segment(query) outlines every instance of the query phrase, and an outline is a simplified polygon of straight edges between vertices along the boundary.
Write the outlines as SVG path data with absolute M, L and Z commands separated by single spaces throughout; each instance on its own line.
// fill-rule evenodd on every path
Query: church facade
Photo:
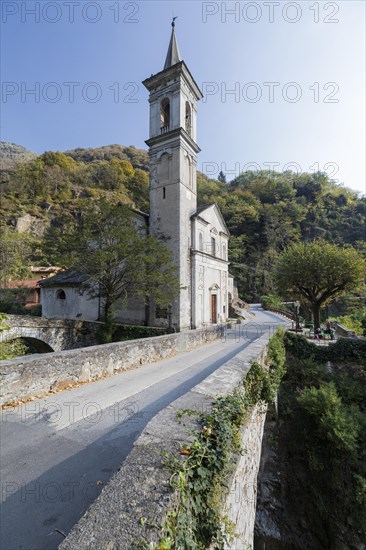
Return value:
M 180 283 L 180 289 L 171 309 L 171 321 L 176 330 L 196 328 L 209 323 L 215 324 L 227 318 L 229 313 L 229 295 L 228 250 L 229 232 L 217 204 L 197 206 L 197 183 L 196 178 L 197 156 L 200 150 L 197 144 L 197 103 L 203 96 L 187 66 L 180 56 L 173 20 L 171 37 L 163 70 L 142 82 L 149 92 L 150 115 L 149 138 L 146 142 L 149 148 L 150 186 L 150 212 L 148 217 L 147 230 L 154 236 L 163 240 L 172 253 Z M 59 286 L 67 279 L 61 274 L 47 280 L 41 292 L 44 316 L 75 318 L 94 320 L 100 318 L 101 305 L 83 304 L 87 297 L 78 300 L 79 312 L 72 311 L 64 301 L 61 309 L 57 307 L 57 292 L 66 297 L 66 288 Z M 166 310 L 152 306 L 147 314 L 145 322 L 151 325 L 163 325 L 168 322 Z M 132 303 L 128 309 L 117 313 L 117 321 L 134 322 L 142 316 L 143 309 Z

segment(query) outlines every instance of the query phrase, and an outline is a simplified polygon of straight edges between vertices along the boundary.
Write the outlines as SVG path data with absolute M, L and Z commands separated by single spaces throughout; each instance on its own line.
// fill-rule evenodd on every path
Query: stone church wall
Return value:
M 59 288 L 55 287 L 46 287 L 41 289 L 42 316 L 46 318 L 73 319 L 81 319 L 89 321 L 96 321 L 99 317 L 99 298 L 90 298 L 85 292 L 81 293 L 77 287 L 68 287 L 64 286 Z M 61 300 L 57 296 L 57 292 L 61 289 L 64 291 L 66 298 Z

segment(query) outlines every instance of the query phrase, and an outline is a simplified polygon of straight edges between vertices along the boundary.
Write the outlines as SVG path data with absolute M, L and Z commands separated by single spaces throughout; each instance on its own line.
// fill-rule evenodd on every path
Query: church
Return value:
M 218 206 L 214 204 L 197 207 L 197 185 L 196 178 L 197 156 L 200 151 L 197 141 L 197 103 L 203 96 L 187 66 L 180 56 L 173 19 L 170 42 L 163 70 L 142 81 L 149 93 L 150 116 L 148 145 L 149 149 L 150 193 L 150 215 L 136 212 L 136 218 L 146 225 L 146 231 L 165 242 L 172 252 L 180 283 L 180 290 L 171 308 L 171 324 L 177 330 L 184 330 L 221 322 L 229 316 L 229 299 L 233 294 L 233 280 L 228 271 L 228 250 L 229 232 Z M 73 268 L 41 282 L 42 316 L 47 317 L 93 320 L 100 320 L 102 304 L 95 298 L 88 297 L 79 274 Z M 161 308 L 146 308 L 132 299 L 124 311 L 116 311 L 116 321 L 159 326 L 168 324 L 167 311 Z

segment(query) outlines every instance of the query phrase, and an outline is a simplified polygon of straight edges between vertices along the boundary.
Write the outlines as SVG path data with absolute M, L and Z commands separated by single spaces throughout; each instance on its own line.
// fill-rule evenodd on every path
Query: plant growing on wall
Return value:
M 196 417 L 200 427 L 192 432 L 193 441 L 186 445 L 182 445 L 180 450 L 181 458 L 166 456 L 166 465 L 172 471 L 171 483 L 177 494 L 177 506 L 168 513 L 166 523 L 163 528 L 164 534 L 157 548 L 161 550 L 203 550 L 207 548 L 221 550 L 234 535 L 234 527 L 222 513 L 222 501 L 228 477 L 235 467 L 237 456 L 241 451 L 241 436 L 240 429 L 249 415 L 251 408 L 259 403 L 268 403 L 274 399 L 284 372 L 285 354 L 283 329 L 279 329 L 269 342 L 267 363 L 266 367 L 254 361 L 242 385 L 229 395 L 217 399 L 213 402 L 211 411 L 203 414 L 193 410 L 179 411 L 178 418 L 187 415 Z

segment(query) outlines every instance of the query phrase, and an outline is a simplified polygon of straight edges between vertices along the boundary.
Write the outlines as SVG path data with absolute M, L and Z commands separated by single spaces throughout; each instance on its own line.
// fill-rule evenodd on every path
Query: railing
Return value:
M 297 320 L 295 314 L 286 310 L 283 310 L 279 308 L 277 308 L 266 306 L 268 307 L 264 308 L 265 310 L 282 315 L 293 321 Z
M 163 134 L 167 133 L 169 130 L 169 125 L 165 125 L 167 126 L 162 126 L 160 129 L 160 133 Z

